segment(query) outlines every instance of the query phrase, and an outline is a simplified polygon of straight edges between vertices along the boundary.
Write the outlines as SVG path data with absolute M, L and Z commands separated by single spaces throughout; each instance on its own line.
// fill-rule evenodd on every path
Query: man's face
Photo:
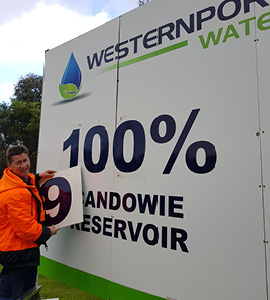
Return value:
M 12 157 L 12 162 L 10 163 L 8 163 L 8 168 L 9 167 L 11 171 L 23 179 L 27 181 L 28 179 L 28 174 L 30 170 L 30 160 L 27 154 L 23 153 L 20 155 L 16 155 Z

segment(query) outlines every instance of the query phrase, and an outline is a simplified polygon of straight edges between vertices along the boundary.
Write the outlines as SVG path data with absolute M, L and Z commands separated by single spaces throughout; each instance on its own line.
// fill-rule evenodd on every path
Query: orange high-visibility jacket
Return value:
M 45 220 L 45 213 L 42 201 L 40 198 L 39 193 L 35 184 L 35 174 L 29 174 L 30 181 L 30 185 L 25 182 L 18 176 L 11 172 L 11 171 L 8 167 L 4 172 L 2 179 L 0 181 L 0 263 L 4 266 L 24 266 L 39 265 L 39 245 L 46 242 L 49 238 L 51 234 L 50 229 L 39 223 Z M 36 197 L 35 198 L 27 188 L 29 187 Z M 37 206 L 37 201 L 39 202 Z

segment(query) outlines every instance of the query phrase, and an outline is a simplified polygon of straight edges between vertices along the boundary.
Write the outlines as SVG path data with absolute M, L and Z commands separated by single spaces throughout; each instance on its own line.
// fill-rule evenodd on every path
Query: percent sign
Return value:
M 217 155 L 215 147 L 213 144 L 207 141 L 197 141 L 189 146 L 186 152 L 186 163 L 188 168 L 194 173 L 203 174 L 211 172 L 215 167 L 217 159 Z M 176 125 L 175 121 L 173 117 L 169 115 L 161 115 L 152 122 L 150 130 L 152 139 L 158 143 L 166 143 L 170 141 L 174 136 L 176 131 Z M 170 174 L 170 173 L 181 150 L 196 119 L 200 110 L 199 108 L 192 110 L 175 146 L 166 165 L 164 169 L 163 174 Z M 197 154 L 199 149 L 203 149 L 205 153 L 205 161 L 203 165 L 199 165 L 197 161 Z M 161 122 L 165 122 L 166 126 L 166 132 L 162 137 L 160 134 L 160 130 L 159 130 Z

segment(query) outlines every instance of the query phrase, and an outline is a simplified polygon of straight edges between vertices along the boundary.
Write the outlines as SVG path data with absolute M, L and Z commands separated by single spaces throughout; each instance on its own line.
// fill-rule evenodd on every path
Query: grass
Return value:
M 39 274 L 38 277 L 38 285 L 42 286 L 41 293 L 40 293 L 43 299 L 52 298 L 59 298 L 59 300 L 104 300 L 100 298 L 66 285 L 57 281 L 44 276 Z
M 69 286 L 47 277 L 39 274 L 38 277 L 38 285 L 42 286 L 40 293 L 42 298 L 45 300 L 45 299 L 54 298 L 59 298 L 59 300 L 103 300 L 103 299 L 93 295 L 87 293 Z M 0 264 L 0 271 L 2 270 L 2 266 Z

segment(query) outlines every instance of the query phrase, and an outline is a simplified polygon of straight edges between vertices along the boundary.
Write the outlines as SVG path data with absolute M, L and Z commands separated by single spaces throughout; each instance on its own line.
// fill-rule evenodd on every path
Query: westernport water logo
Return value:
M 61 84 L 59 84 L 59 90 L 62 97 L 67 100 L 73 99 L 80 91 L 82 84 L 82 78 L 81 71 L 73 53 L 72 53 L 69 60 L 66 68 L 62 78 Z

